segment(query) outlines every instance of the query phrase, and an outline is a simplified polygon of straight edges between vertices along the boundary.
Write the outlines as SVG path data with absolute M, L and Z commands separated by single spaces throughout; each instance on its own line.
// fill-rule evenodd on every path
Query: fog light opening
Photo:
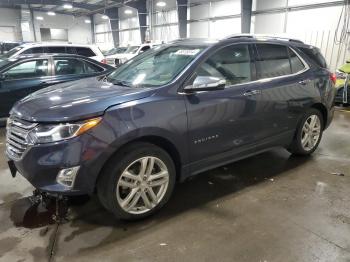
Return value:
M 56 180 L 59 184 L 72 188 L 74 185 L 75 179 L 77 174 L 80 167 L 81 166 L 75 166 L 77 167 L 73 167 L 60 170 L 56 178 Z

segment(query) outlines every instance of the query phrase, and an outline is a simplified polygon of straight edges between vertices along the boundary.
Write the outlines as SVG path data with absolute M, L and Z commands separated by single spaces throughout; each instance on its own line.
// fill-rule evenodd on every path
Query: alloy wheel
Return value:
M 123 210 L 131 214 L 142 214 L 148 212 L 159 204 L 164 197 L 169 184 L 169 172 L 164 162 L 157 157 L 147 156 L 138 159 L 131 163 L 122 173 L 117 184 L 116 195 L 118 203 Z
M 314 148 L 317 144 L 319 140 L 321 132 L 321 122 L 319 116 L 315 115 L 310 115 L 307 119 L 304 124 L 302 130 L 301 140 L 301 144 L 304 150 L 306 151 L 310 151 L 314 149 Z

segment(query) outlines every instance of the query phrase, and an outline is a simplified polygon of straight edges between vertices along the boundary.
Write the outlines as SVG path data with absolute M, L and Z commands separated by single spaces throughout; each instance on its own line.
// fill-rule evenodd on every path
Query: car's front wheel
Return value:
M 317 148 L 321 140 L 323 132 L 323 128 L 324 124 L 322 115 L 318 109 L 312 109 L 306 113 L 302 119 L 297 129 L 295 137 L 291 145 L 288 149 L 291 153 L 298 155 L 308 155 L 314 152 Z
M 105 168 L 98 182 L 98 195 L 102 204 L 118 218 L 126 220 L 133 220 L 143 218 L 152 214 L 163 206 L 169 199 L 174 187 L 176 174 L 174 164 L 171 158 L 166 151 L 154 145 L 147 143 L 137 143 L 129 146 L 124 149 L 111 159 Z

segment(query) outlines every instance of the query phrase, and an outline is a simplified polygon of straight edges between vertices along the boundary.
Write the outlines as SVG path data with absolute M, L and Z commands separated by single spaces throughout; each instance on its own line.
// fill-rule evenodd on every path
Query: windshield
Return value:
M 19 46 L 18 46 L 14 48 L 9 51 L 5 54 L 2 55 L 1 58 L 8 58 L 10 57 L 25 47 Z
M 183 46 L 171 46 L 165 47 L 155 50 L 151 50 L 124 64 L 108 76 L 107 81 L 111 82 L 118 85 L 130 86 L 139 87 L 137 86 L 148 87 L 155 87 L 167 84 L 177 76 L 204 48 L 203 46 Z
M 136 53 L 139 48 L 139 46 L 131 46 L 127 48 L 125 52 L 126 53 Z
M 121 47 L 117 48 L 114 48 L 110 50 L 105 54 L 107 55 L 112 55 L 117 54 L 124 53 L 127 48 Z

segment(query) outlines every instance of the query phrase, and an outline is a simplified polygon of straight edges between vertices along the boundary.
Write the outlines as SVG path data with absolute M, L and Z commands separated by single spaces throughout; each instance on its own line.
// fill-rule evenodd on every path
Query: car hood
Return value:
M 40 90 L 28 96 L 17 102 L 11 111 L 11 115 L 14 115 L 22 119 L 33 122 L 64 122 L 80 120 L 103 115 L 105 110 L 111 106 L 143 98 L 151 95 L 155 90 L 147 88 L 135 88 L 113 85 L 112 83 L 101 81 L 94 77 L 56 85 Z

